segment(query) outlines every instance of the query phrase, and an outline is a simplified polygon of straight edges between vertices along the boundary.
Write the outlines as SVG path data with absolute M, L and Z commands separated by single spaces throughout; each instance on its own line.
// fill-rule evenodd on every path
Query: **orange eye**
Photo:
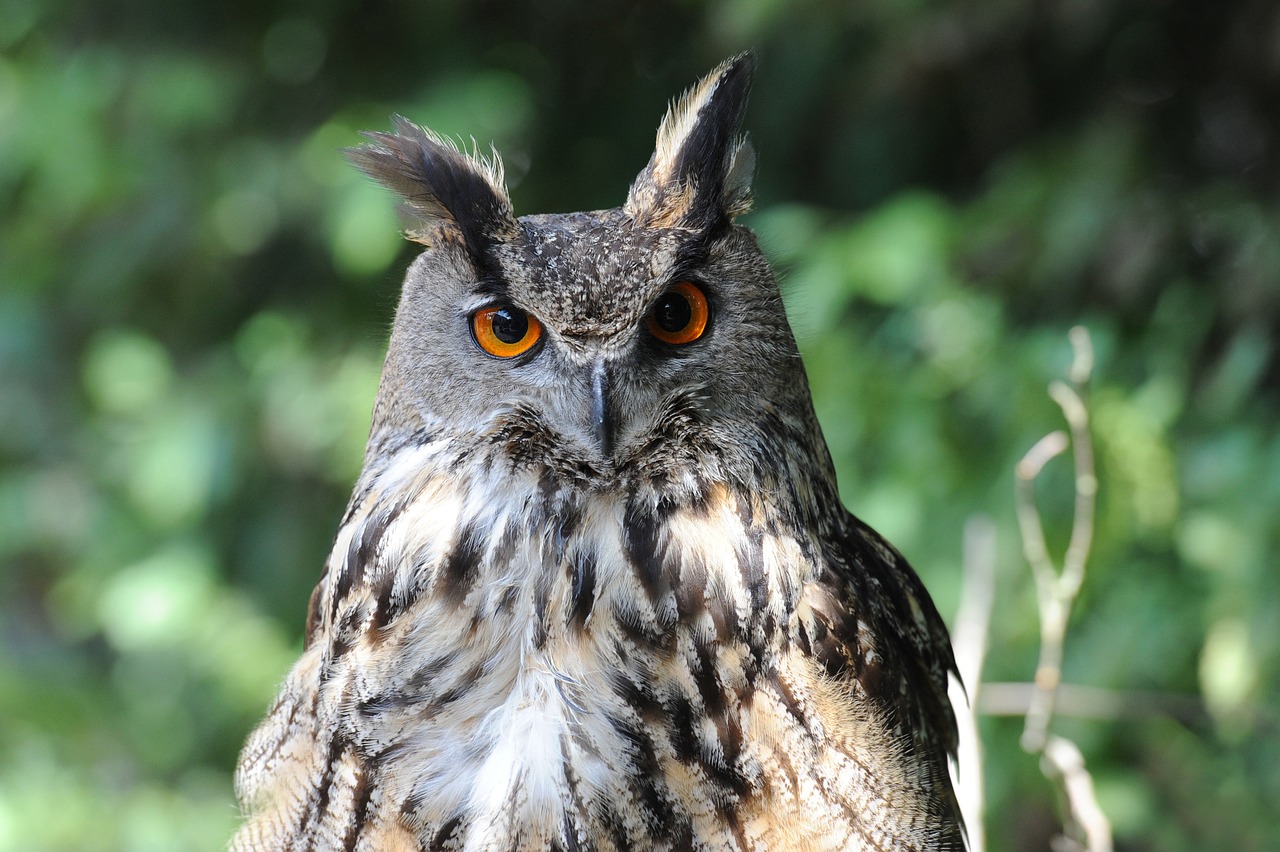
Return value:
M 538 320 L 524 311 L 511 305 L 495 305 L 478 310 L 471 318 L 472 334 L 478 346 L 488 354 L 500 358 L 512 358 L 528 351 L 541 339 L 542 327 Z
M 647 321 L 648 329 L 653 336 L 665 343 L 679 345 L 691 343 L 702 337 L 708 325 L 710 310 L 708 301 L 702 290 L 691 282 L 681 281 L 660 297 L 650 312 Z

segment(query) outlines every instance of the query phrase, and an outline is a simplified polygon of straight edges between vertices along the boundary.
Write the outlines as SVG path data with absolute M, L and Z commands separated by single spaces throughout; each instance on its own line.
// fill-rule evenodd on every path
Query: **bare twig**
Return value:
M 1208 725 L 1210 718 L 1202 698 L 1193 694 L 1132 690 L 1121 691 L 1065 682 L 1059 684 L 1054 715 L 1082 719 L 1113 721 L 1124 719 L 1146 720 L 1155 717 L 1166 717 L 1193 727 Z M 1023 682 L 989 682 L 982 683 L 981 696 L 974 704 L 980 714 L 991 716 L 1026 716 L 1037 688 L 1035 684 Z
M 970 852 L 983 852 L 985 845 L 983 822 L 984 800 L 981 743 L 976 717 L 995 586 L 995 526 L 987 516 L 973 516 L 965 524 L 961 594 L 952 636 L 957 665 L 964 687 L 953 680 L 949 693 L 957 718 L 959 741 L 953 781 L 967 830 Z
M 1070 334 L 1075 356 L 1070 373 L 1072 385 L 1054 381 L 1048 392 L 1059 405 L 1070 427 L 1070 445 L 1074 446 L 1076 503 L 1070 542 L 1060 572 L 1056 570 L 1049 555 L 1034 497 L 1034 482 L 1046 463 L 1069 448 L 1066 434 L 1053 432 L 1034 445 L 1016 467 L 1017 511 L 1025 555 L 1034 575 L 1041 626 L 1040 658 L 1035 678 L 1038 689 L 1028 713 L 1022 740 L 1023 749 L 1035 754 L 1043 750 L 1061 675 L 1063 642 L 1072 604 L 1083 581 L 1085 566 L 1092 538 L 1094 502 L 1097 488 L 1088 423 L 1088 412 L 1082 396 L 1092 368 L 1093 356 L 1088 333 L 1078 326 Z
M 1112 850 L 1112 837 L 1109 821 L 1098 805 L 1091 776 L 1086 768 L 1083 756 L 1074 742 L 1051 734 L 1046 743 L 1042 755 L 1042 768 L 1048 778 L 1058 781 L 1063 792 L 1068 814 L 1064 835 L 1053 844 L 1055 852 L 1074 852 L 1078 850 Z
M 1096 802 L 1091 777 L 1075 744 L 1048 733 L 1060 692 L 1063 645 L 1072 606 L 1083 582 L 1092 538 L 1097 487 L 1084 393 L 1095 362 L 1088 331 L 1078 326 L 1069 333 L 1074 353 L 1068 383 L 1054 381 L 1048 392 L 1061 409 L 1069 427 L 1069 435 L 1056 431 L 1039 440 L 1016 466 L 1016 503 L 1024 552 L 1034 577 L 1041 628 L 1040 655 L 1021 742 L 1024 751 L 1040 755 L 1045 775 L 1056 782 L 1065 802 L 1065 834 L 1056 841 L 1054 849 L 1110 852 L 1112 845 L 1109 823 Z M 1075 476 L 1075 508 L 1070 539 L 1060 571 L 1055 568 L 1047 546 L 1034 495 L 1034 482 L 1046 464 L 1069 448 L 1073 449 Z

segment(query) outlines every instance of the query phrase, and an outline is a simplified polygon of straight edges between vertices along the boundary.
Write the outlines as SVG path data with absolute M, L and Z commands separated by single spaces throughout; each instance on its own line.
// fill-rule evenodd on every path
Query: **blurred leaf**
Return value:
M 1247 625 L 1237 619 L 1228 618 L 1216 622 L 1208 631 L 1200 664 L 1201 679 L 1206 703 L 1217 718 L 1240 736 L 1244 732 L 1238 727 L 1242 721 L 1241 716 L 1247 709 L 1247 703 L 1256 689 L 1258 662 L 1253 653 Z
M 188 544 L 171 547 L 142 562 L 119 571 L 104 590 L 99 601 L 99 617 L 106 636 L 118 650 L 126 651 L 176 644 L 196 621 L 197 615 L 208 607 L 213 593 L 214 569 L 210 555 L 202 548 Z
M 143 335 L 127 331 L 115 330 L 100 334 L 94 341 L 85 357 L 84 380 L 87 391 L 99 407 L 111 414 L 137 414 L 157 404 L 169 390 L 173 382 L 173 369 L 168 354 L 158 342 Z

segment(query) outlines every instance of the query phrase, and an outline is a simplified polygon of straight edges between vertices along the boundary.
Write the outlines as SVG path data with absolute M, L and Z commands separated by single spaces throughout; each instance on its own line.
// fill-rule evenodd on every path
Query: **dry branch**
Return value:
M 956 713 L 959 743 L 953 780 L 967 832 L 970 852 L 983 852 L 986 846 L 983 822 L 984 802 L 981 740 L 976 716 L 980 701 L 981 681 L 987 646 L 996 575 L 995 526 L 987 516 L 973 516 L 965 524 L 961 595 L 951 636 L 959 674 L 964 686 L 953 680 L 949 694 Z
M 1112 849 L 1110 825 L 1095 798 L 1092 781 L 1078 748 L 1070 741 L 1048 734 L 1061 688 L 1061 667 L 1065 634 L 1073 604 L 1081 587 L 1092 541 L 1097 487 L 1085 392 L 1094 364 L 1092 343 L 1086 330 L 1076 326 L 1070 333 L 1074 356 L 1068 382 L 1054 381 L 1048 392 L 1061 409 L 1070 433 L 1053 432 L 1038 441 L 1016 466 L 1016 504 L 1024 552 L 1034 577 L 1041 630 L 1040 655 L 1021 742 L 1024 751 L 1040 756 L 1044 773 L 1056 784 L 1065 804 L 1065 833 L 1055 841 L 1054 849 L 1108 852 Z M 1055 567 L 1049 553 L 1034 496 L 1035 481 L 1047 463 L 1070 448 L 1073 452 L 1075 504 L 1071 535 L 1060 571 Z

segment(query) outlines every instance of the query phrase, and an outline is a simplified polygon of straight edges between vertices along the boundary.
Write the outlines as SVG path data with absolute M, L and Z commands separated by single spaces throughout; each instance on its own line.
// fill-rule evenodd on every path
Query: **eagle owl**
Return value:
M 751 233 L 733 220 L 749 208 L 753 153 L 739 129 L 755 61 L 745 54 L 721 65 L 674 104 L 661 124 L 654 153 L 619 209 L 515 218 L 498 161 L 470 155 L 406 120 L 347 153 L 361 169 L 402 197 L 413 223 L 407 236 L 426 247 L 408 270 L 386 357 L 364 465 L 309 609 L 305 649 L 238 763 L 237 792 L 248 817 L 232 844 L 238 850 L 962 850 L 962 828 L 946 767 L 956 739 L 946 680 L 954 665 L 946 628 L 914 572 L 891 546 L 844 509 L 773 273 Z

